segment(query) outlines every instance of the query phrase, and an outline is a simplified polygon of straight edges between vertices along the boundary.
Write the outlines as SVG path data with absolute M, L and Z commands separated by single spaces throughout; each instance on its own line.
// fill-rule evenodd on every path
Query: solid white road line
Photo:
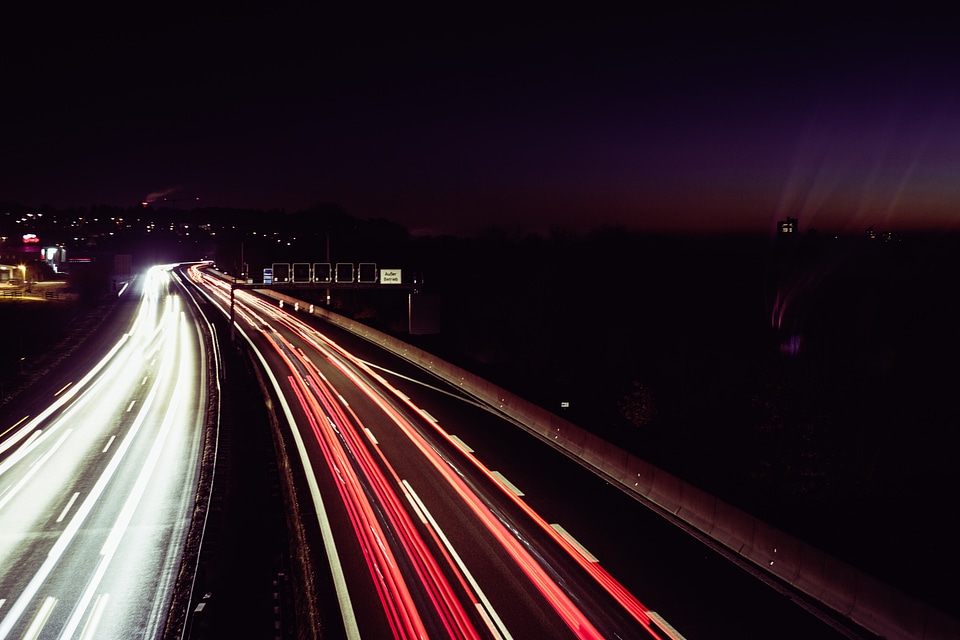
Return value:
M 480 602 L 475 603 L 477 607 L 488 626 L 489 630 L 498 638 L 505 640 L 512 640 L 512 636 L 460 557 L 444 533 L 406 479 L 402 481 L 404 488 L 418 514 L 427 519 L 429 523 L 475 592 Z

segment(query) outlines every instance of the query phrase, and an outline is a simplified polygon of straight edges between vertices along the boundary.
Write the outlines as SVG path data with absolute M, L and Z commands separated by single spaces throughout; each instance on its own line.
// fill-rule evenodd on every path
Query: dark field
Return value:
M 20 389 L 60 355 L 60 350 L 69 346 L 63 343 L 69 338 L 77 323 L 89 312 L 88 308 L 72 302 L 31 300 L 27 299 L 0 298 L 0 326 L 4 327 L 4 337 L 0 342 L 0 383 L 2 387 L 0 401 L 5 401 Z
M 896 242 L 808 235 L 799 242 L 779 242 L 772 238 L 674 238 L 633 235 L 611 230 L 584 237 L 454 240 L 436 250 L 432 286 L 443 298 L 443 333 L 406 339 L 506 387 L 787 531 L 956 616 L 960 592 L 951 577 L 960 569 L 960 555 L 954 543 L 960 473 L 954 460 L 960 416 L 956 401 L 960 380 L 960 336 L 955 292 L 957 238 L 945 236 L 904 238 Z M 378 317 L 360 302 L 354 312 L 387 330 L 402 322 Z

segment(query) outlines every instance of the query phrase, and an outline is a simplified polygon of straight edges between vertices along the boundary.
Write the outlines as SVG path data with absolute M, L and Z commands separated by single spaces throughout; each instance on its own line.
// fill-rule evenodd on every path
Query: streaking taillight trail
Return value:
M 338 487 L 366 556 L 371 574 L 377 584 L 381 598 L 397 638 L 429 637 L 419 613 L 411 589 L 399 568 L 397 554 L 402 553 L 424 594 L 450 638 L 480 638 L 457 596 L 449 584 L 396 493 L 371 456 L 358 431 L 359 423 L 345 412 L 330 388 L 313 375 L 304 374 L 305 368 L 312 367 L 303 355 L 291 350 L 271 334 L 270 339 L 293 372 L 288 378 L 310 422 L 311 428 L 338 482 Z M 395 550 L 387 542 L 395 540 Z
M 679 636 L 666 631 L 663 623 L 598 563 L 586 557 L 571 541 L 561 535 L 525 502 L 509 490 L 477 458 L 463 448 L 416 405 L 363 362 L 288 312 L 238 289 L 233 306 L 239 318 L 261 331 L 289 368 L 285 376 L 307 420 L 335 483 L 395 638 L 435 637 L 439 632 L 450 638 L 483 638 L 462 602 L 468 598 L 479 613 L 482 628 L 498 639 L 511 637 L 481 593 L 463 565 L 450 556 L 457 555 L 433 522 L 424 516 L 408 483 L 398 475 L 370 431 L 308 356 L 285 340 L 272 326 L 288 329 L 330 364 L 387 416 L 495 540 L 577 638 L 590 639 L 604 637 L 570 591 L 570 585 L 558 580 L 539 554 L 534 554 L 502 516 L 425 437 L 422 424 L 463 454 L 464 458 L 567 555 L 640 626 L 645 637 L 660 638 L 657 628 L 672 638 Z M 196 278 L 216 298 L 229 305 L 230 284 L 198 271 Z M 401 407 L 425 419 L 416 425 Z
M 586 617 L 573 603 L 567 594 L 482 500 L 478 498 L 461 476 L 453 470 L 432 446 L 406 418 L 338 359 L 330 357 L 330 362 L 336 366 L 362 390 L 382 409 L 414 444 L 422 454 L 444 478 L 523 570 L 569 626 L 581 638 L 603 638 Z M 529 517 L 573 557 L 642 625 L 654 635 L 644 606 L 604 570 L 595 563 L 588 562 L 578 550 L 544 521 L 538 514 L 511 492 L 504 490 L 504 494 L 517 503 Z M 467 454 L 473 463 L 498 487 L 503 487 L 476 458 Z M 361 363 L 355 362 L 388 387 L 386 383 Z M 398 396 L 419 413 L 419 409 L 397 391 Z M 448 440 L 449 436 L 441 431 Z

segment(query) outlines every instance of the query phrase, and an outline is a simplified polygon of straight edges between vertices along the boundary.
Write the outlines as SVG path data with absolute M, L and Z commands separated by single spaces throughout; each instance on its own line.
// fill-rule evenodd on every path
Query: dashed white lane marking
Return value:
M 55 522 L 62 522 L 76 500 L 79 496 L 79 492 L 75 492 L 71 497 L 61 513 Z
M 503 476 L 500 472 L 496 471 L 490 472 L 494 475 L 501 484 L 517 496 L 520 497 L 524 496 L 524 493 Z
M 57 599 L 48 596 L 44 601 L 37 613 L 32 620 L 28 628 L 22 637 L 22 640 L 35 640 L 39 637 L 51 614 L 54 607 L 57 603 Z
M 559 524 L 551 524 L 550 526 L 566 540 L 571 544 L 590 562 L 595 563 L 599 560 L 591 553 Z
M 450 437 L 457 445 L 459 448 L 468 453 L 474 453 L 474 450 L 457 436 L 451 434 Z

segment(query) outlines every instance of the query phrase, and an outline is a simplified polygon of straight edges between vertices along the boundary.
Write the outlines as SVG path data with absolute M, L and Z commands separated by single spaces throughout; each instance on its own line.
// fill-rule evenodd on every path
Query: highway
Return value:
M 343 637 L 560 638 L 871 638 L 776 585 L 767 584 L 568 459 L 424 373 L 314 320 L 239 289 L 234 292 L 233 312 L 239 336 L 257 352 L 304 463 L 326 554 L 337 589 Z M 196 269 L 191 275 L 227 316 L 231 313 L 230 284 Z
M 762 580 L 489 409 L 406 362 L 298 310 L 238 289 L 233 310 L 238 344 L 246 344 L 270 389 L 261 402 L 281 420 L 291 456 L 303 461 L 305 530 L 316 531 L 314 568 L 335 594 L 322 609 L 325 638 L 827 638 L 873 638 L 776 584 Z M 202 437 L 209 424 L 210 399 L 221 395 L 207 383 L 219 379 L 216 338 L 193 303 L 191 281 L 225 317 L 231 316 L 230 285 L 195 266 L 182 272 L 154 269 L 120 294 L 121 303 L 91 340 L 96 347 L 49 372 L 29 401 L 7 407 L 0 435 L 0 638 L 155 638 L 171 634 L 167 624 L 197 493 Z M 210 628 L 196 638 L 220 637 Z
M 0 429 L 0 638 L 156 638 L 162 634 L 176 581 L 195 499 L 209 391 L 204 372 L 212 365 L 190 303 L 165 269 L 156 267 L 119 294 L 125 301 L 112 327 L 96 340 L 114 340 L 100 360 L 76 359 L 46 376 L 58 386 L 45 403 L 32 402 Z M 119 319 L 130 321 L 124 326 L 116 325 Z

